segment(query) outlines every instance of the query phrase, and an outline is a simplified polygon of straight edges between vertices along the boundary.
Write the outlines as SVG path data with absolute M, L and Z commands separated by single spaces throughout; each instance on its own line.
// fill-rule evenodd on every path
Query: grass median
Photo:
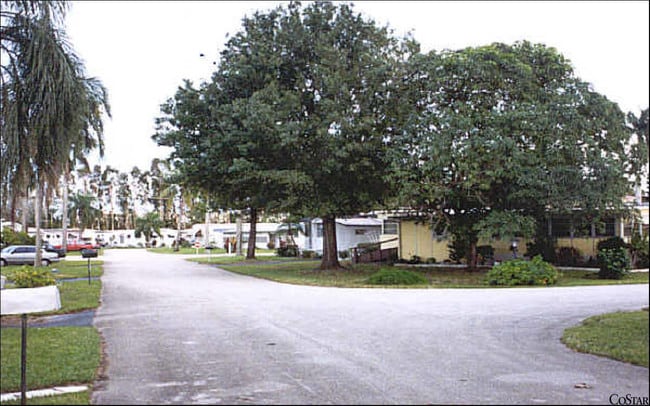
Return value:
M 95 279 L 103 274 L 103 261 L 91 260 L 91 280 L 88 284 L 88 261 L 82 258 L 78 261 L 62 261 L 47 267 L 59 271 L 51 273 L 57 281 L 62 307 L 57 311 L 29 314 L 28 319 L 27 342 L 27 380 L 28 390 L 32 390 L 52 387 L 85 384 L 90 386 L 95 379 L 101 359 L 101 341 L 98 331 L 93 327 L 29 327 L 29 319 L 49 315 L 73 313 L 85 310 L 96 309 L 99 305 L 102 281 Z M 0 331 L 1 356 L 0 361 L 1 378 L 0 391 L 3 393 L 20 391 L 20 349 L 21 331 L 19 327 L 19 316 L 2 316 L 4 326 Z M 90 404 L 90 391 L 78 393 L 34 398 L 29 399 L 28 404 Z M 8 266 L 2 268 L 2 275 L 10 276 L 11 272 L 19 267 Z M 1 404 L 20 404 L 19 400 L 3 402 Z

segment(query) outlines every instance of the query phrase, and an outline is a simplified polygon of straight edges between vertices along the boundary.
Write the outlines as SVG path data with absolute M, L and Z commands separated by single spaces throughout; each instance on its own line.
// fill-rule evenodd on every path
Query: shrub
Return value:
M 630 245 L 631 256 L 631 261 L 632 265 L 636 268 L 648 268 L 650 263 L 649 252 L 649 245 L 648 236 L 642 236 L 638 233 L 635 233 L 632 238 Z
M 303 250 L 301 253 L 302 258 L 310 259 L 315 258 L 317 257 L 317 253 L 315 251 L 309 250 Z
M 348 250 L 343 250 L 338 252 L 338 256 L 342 259 L 346 259 L 350 257 L 349 252 Z
M 581 252 L 577 249 L 573 247 L 560 247 L 557 251 L 555 264 L 559 266 L 575 266 L 582 262 L 582 256 Z
M 23 266 L 13 271 L 7 277 L 12 280 L 17 288 L 30 288 L 54 285 L 56 284 L 56 280 L 50 273 L 50 269 L 39 268 L 35 268 L 31 266 Z
M 428 280 L 422 275 L 418 273 L 406 270 L 392 269 L 383 268 L 369 277 L 368 282 L 369 284 L 378 285 L 406 285 L 427 284 Z
M 627 248 L 627 245 L 621 237 L 615 236 L 617 237 L 611 237 L 604 240 L 599 241 L 597 245 L 597 252 L 605 249 L 610 249 Z
M 278 256 L 283 257 L 297 257 L 298 255 L 298 247 L 295 245 L 285 245 L 287 246 L 282 246 L 276 249 L 276 252 Z
M 478 262 L 483 265 L 494 260 L 494 248 L 490 245 L 482 245 L 477 247 L 477 253 L 479 257 Z
M 409 264 L 420 264 L 422 263 L 422 259 L 420 256 L 414 255 L 406 262 Z
M 550 264 L 542 259 L 541 255 L 537 255 L 531 260 L 518 259 L 507 261 L 493 267 L 486 275 L 486 280 L 489 285 L 504 285 L 508 286 L 523 285 L 550 285 L 556 283 L 558 276 L 557 270 Z
M 620 248 L 603 249 L 598 252 L 599 268 L 600 266 L 599 274 L 599 278 L 604 279 L 620 279 L 629 273 L 630 265 L 630 260 L 626 249 L 619 247 Z
M 555 263 L 556 261 L 556 249 L 555 251 L 556 242 L 553 238 L 546 235 L 542 235 L 535 238 L 534 242 L 529 242 L 526 244 L 527 248 L 527 252 L 525 254 L 526 257 L 532 258 L 540 254 L 544 260 L 548 262 Z
M 17 245 L 35 245 L 35 237 L 31 237 L 25 232 L 17 232 L 8 227 L 4 227 L 0 235 L 0 241 L 2 246 Z
M 426 259 L 425 263 L 428 264 L 436 264 L 437 262 L 436 258 L 434 257 L 430 257 Z

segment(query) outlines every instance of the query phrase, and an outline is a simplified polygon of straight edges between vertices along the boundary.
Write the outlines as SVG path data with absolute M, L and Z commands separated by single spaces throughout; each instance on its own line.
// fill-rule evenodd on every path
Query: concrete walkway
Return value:
M 26 398 L 29 399 L 37 397 L 42 397 L 66 394 L 67 393 L 71 393 L 80 392 L 88 390 L 88 386 L 82 385 L 84 386 L 78 386 L 56 387 L 48 389 L 35 390 L 26 392 Z M 4 402 L 17 400 L 21 399 L 21 392 L 14 392 L 0 395 L 0 402 Z

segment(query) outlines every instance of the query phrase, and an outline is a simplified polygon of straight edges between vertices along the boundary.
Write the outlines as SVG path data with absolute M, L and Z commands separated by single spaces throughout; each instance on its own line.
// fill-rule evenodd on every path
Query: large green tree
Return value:
M 452 51 L 433 52 L 413 59 L 407 79 L 409 103 L 414 109 L 403 134 L 395 140 L 393 181 L 400 186 L 402 203 L 429 213 L 439 229 L 450 229 L 455 239 L 467 241 L 466 257 L 471 268 L 475 266 L 478 236 L 503 231 L 526 231 L 529 236 L 531 222 L 549 212 L 572 214 L 580 207 L 582 214 L 595 218 L 607 210 L 623 210 L 622 198 L 629 190 L 630 160 L 625 151 L 629 145 L 631 132 L 626 128 L 624 115 L 616 104 L 591 89 L 589 85 L 576 77 L 569 62 L 553 48 L 521 41 L 513 45 L 498 44 Z M 502 226 L 502 221 L 508 221 L 512 226 Z
M 243 29 L 227 42 L 219 68 L 210 84 L 198 90 L 186 84 L 163 110 L 169 117 L 158 123 L 169 125 L 155 136 L 159 144 L 174 147 L 172 155 L 188 183 L 199 186 L 215 195 L 220 203 L 238 209 L 248 208 L 254 220 L 257 208 L 285 210 L 323 218 L 325 242 L 322 269 L 339 268 L 336 247 L 335 218 L 368 210 L 381 201 L 388 187 L 383 176 L 387 163 L 385 156 L 391 133 L 396 130 L 393 113 L 399 105 L 395 73 L 406 53 L 417 49 L 408 47 L 390 35 L 389 31 L 355 13 L 350 5 L 335 5 L 329 2 L 316 2 L 305 7 L 293 1 L 287 8 L 281 7 L 243 19 Z
M 293 3 L 282 17 L 278 36 L 280 68 L 290 89 L 299 96 L 300 109 L 293 122 L 298 168 L 310 177 L 314 187 L 303 201 L 303 213 L 322 217 L 324 230 L 323 258 L 320 269 L 331 269 L 339 267 L 336 237 L 335 219 L 375 208 L 382 202 L 391 186 L 384 180 L 387 166 L 386 156 L 393 135 L 399 131 L 400 86 L 399 73 L 407 57 L 419 49 L 414 41 L 395 38 L 387 27 L 380 27 L 373 21 L 355 12 L 351 5 L 320 2 L 303 7 Z

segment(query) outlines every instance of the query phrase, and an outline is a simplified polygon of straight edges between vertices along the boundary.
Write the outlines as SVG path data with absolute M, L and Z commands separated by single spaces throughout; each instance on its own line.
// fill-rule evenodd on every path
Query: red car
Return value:
M 69 241 L 67 244 L 67 251 L 80 251 L 84 249 L 100 249 L 99 245 L 93 244 L 91 242 L 85 241 L 80 241 L 72 240 L 74 241 Z M 55 246 L 55 248 L 62 248 L 62 245 L 57 245 L 59 246 Z

